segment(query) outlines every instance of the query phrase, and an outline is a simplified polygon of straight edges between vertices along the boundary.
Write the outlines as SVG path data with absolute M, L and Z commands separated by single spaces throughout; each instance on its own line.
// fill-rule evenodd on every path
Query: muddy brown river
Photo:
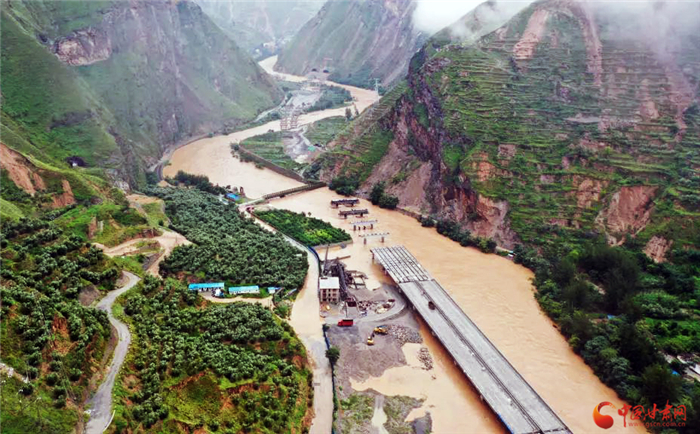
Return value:
M 421 227 L 416 220 L 398 212 L 381 209 L 362 199 L 361 207 L 370 209 L 370 219 L 380 221 L 375 226 L 375 232 L 390 232 L 384 245 L 404 245 L 439 282 L 520 373 L 575 433 L 601 431 L 592 421 L 593 408 L 602 401 L 612 402 L 619 408 L 622 403 L 614 391 L 603 384 L 581 358 L 574 354 L 564 338 L 540 309 L 534 297 L 530 271 L 502 257 L 464 247 L 438 234 L 434 229 Z M 425 399 L 424 405 L 409 415 L 409 420 L 431 412 L 434 433 L 504 432 L 504 428 L 452 362 L 445 350 L 422 324 L 421 333 L 435 362 L 433 371 L 421 370 L 415 355 L 417 348 L 409 344 L 403 347 L 409 365 L 388 370 L 380 377 L 352 383 L 356 390 L 373 389 L 385 395 L 405 395 Z M 297 182 L 265 169 L 257 169 L 252 163 L 243 163 L 231 156 L 228 143 L 280 126 L 276 123 L 220 137 L 199 140 L 176 151 L 165 173 L 171 176 L 179 170 L 206 175 L 215 183 L 243 186 L 250 198 L 297 186 Z M 352 255 L 345 261 L 350 269 L 363 271 L 369 275 L 368 288 L 374 288 L 387 279 L 377 265 L 372 264 L 369 248 L 382 245 L 378 238 L 370 239 L 367 245 L 353 232 L 348 220 L 340 219 L 328 203 L 338 195 L 325 188 L 272 201 L 274 207 L 307 212 L 353 234 L 354 243 L 345 249 L 332 251 L 329 257 Z M 615 425 L 605 432 L 645 432 L 639 428 L 623 428 L 620 418 L 615 415 Z M 317 321 L 317 312 L 307 312 L 309 321 Z M 324 112 L 317 112 L 314 117 L 324 116 Z

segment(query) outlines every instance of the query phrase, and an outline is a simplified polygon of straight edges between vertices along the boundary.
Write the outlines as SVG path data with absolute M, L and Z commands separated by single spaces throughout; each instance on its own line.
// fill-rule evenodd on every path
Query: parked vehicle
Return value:
M 354 320 L 352 319 L 342 319 L 336 324 L 340 327 L 349 327 L 354 325 Z

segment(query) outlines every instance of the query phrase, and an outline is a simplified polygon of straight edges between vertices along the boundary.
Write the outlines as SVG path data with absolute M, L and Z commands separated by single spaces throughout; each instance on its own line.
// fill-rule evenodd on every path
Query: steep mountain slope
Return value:
M 203 11 L 230 36 L 236 43 L 255 57 L 274 54 L 280 46 L 290 39 L 307 21 L 313 17 L 324 3 L 320 1 L 301 1 L 291 0 L 287 1 L 253 0 L 197 0 Z
M 3 2 L 2 21 L 3 141 L 13 148 L 20 149 L 7 136 L 19 138 L 32 147 L 20 150 L 59 165 L 68 157 L 78 157 L 90 167 L 107 168 L 111 178 L 136 184 L 143 176 L 139 168 L 157 159 L 166 146 L 192 136 L 210 131 L 225 122 L 248 119 L 277 102 L 281 95 L 275 84 L 262 70 L 191 2 L 55 2 L 28 1 L 24 2 Z
M 455 22 L 438 32 L 430 38 L 430 42 L 435 46 L 443 45 L 449 43 L 455 43 L 470 44 L 475 42 L 481 37 L 495 30 L 506 22 L 526 6 L 526 2 L 514 2 L 490 0 L 479 5 Z
M 280 55 L 276 67 L 285 72 L 303 75 L 314 69 L 328 68 L 330 72 L 330 79 L 338 82 L 361 86 L 372 86 L 376 77 L 385 86 L 401 78 L 405 73 L 408 61 L 427 38 L 413 26 L 412 17 L 416 2 L 412 0 L 377 0 L 355 1 L 331 0 L 326 3 L 314 18 L 307 22 Z
M 593 232 L 606 232 L 611 243 L 619 243 L 634 234 L 660 260 L 673 242 L 678 246 L 699 245 L 700 167 L 700 110 L 698 104 L 698 81 L 700 77 L 700 28 L 697 5 L 643 5 L 622 7 L 552 0 L 534 3 L 473 46 L 429 44 L 412 58 L 407 83 L 358 120 L 353 131 L 339 138 L 333 153 L 326 158 L 325 180 L 342 173 L 358 173 L 366 190 L 380 180 L 390 180 L 387 191 L 400 197 L 400 205 L 420 212 L 460 222 L 477 235 L 491 237 L 507 248 L 520 241 L 542 245 L 558 237 L 579 239 Z

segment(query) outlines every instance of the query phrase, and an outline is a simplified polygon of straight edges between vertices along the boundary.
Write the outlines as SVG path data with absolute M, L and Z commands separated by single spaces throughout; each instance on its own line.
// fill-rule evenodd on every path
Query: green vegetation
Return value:
M 438 233 L 449 238 L 465 247 L 472 246 L 479 248 L 483 253 L 494 253 L 497 246 L 496 242 L 490 238 L 476 237 L 472 236 L 469 230 L 462 228 L 459 224 L 454 221 L 445 219 L 436 221 L 429 217 L 425 217 L 420 220 L 423 227 L 435 227 Z
M 118 431 L 187 432 L 204 426 L 208 431 L 239 432 L 302 432 L 305 428 L 307 410 L 312 404 L 312 377 L 304 362 L 304 349 L 291 327 L 259 304 L 239 303 L 208 306 L 200 296 L 171 279 L 164 281 L 148 276 L 140 288 L 130 292 L 119 301 L 123 307 L 124 318 L 130 323 L 136 335 L 122 372 L 117 397 L 114 424 Z
M 296 162 L 285 153 L 285 148 L 283 142 L 283 132 L 277 131 L 275 132 L 270 132 L 243 140 L 240 145 L 247 150 L 264 159 L 276 165 L 292 171 L 300 171 L 305 165 Z M 246 155 L 241 153 L 241 160 L 246 161 Z
M 361 393 L 353 393 L 346 399 L 340 401 L 340 406 L 343 412 L 342 423 L 342 428 L 344 433 L 349 433 L 354 434 L 363 432 L 362 428 L 367 427 L 371 424 L 371 420 L 374 412 L 374 399 L 373 395 Z
M 354 195 L 356 191 L 359 187 L 359 182 L 357 179 L 345 176 L 340 176 L 331 180 L 329 187 L 332 190 L 344 196 L 350 196 Z
M 65 229 L 70 233 L 80 237 L 85 240 L 90 240 L 109 246 L 114 246 L 139 235 L 149 228 L 148 221 L 137 212 L 126 204 L 117 204 L 106 201 L 101 204 L 92 206 L 80 205 L 68 208 L 63 208 L 61 214 L 55 218 L 54 222 L 59 226 Z M 102 230 L 99 230 L 98 222 L 102 222 Z M 92 231 L 93 237 L 88 237 Z
M 413 427 L 411 426 L 411 422 L 406 422 L 406 418 L 410 412 L 415 408 L 420 407 L 423 401 L 418 399 L 406 396 L 385 396 L 383 409 L 387 417 L 387 420 L 384 425 L 389 434 L 410 434 L 414 433 Z
M 337 347 L 333 346 L 332 346 L 326 350 L 326 356 L 333 367 L 334 366 L 335 366 L 340 357 L 340 351 Z
M 30 381 L 26 385 L 14 378 L 6 380 L 2 388 L 2 420 L 3 432 L 14 433 L 39 432 L 70 433 L 78 419 L 78 413 L 92 373 L 100 369 L 100 364 L 110 333 L 107 315 L 99 310 L 83 307 L 78 301 L 79 292 L 89 285 L 103 291 L 113 289 L 118 271 L 99 249 L 84 243 L 80 237 L 66 234 L 56 225 L 49 222 L 52 215 L 46 215 L 43 220 L 22 219 L 16 222 L 3 222 L 1 237 L 2 251 L 2 262 L 0 274 L 0 295 L 2 299 L 1 360 Z
M 345 128 L 336 135 L 334 148 L 318 158 L 315 164 L 320 167 L 329 168 L 341 164 L 343 168 L 343 177 L 349 179 L 358 184 L 364 182 L 371 173 L 373 169 L 386 154 L 390 144 L 394 138 L 394 133 L 388 122 L 384 122 L 384 118 L 393 114 L 394 106 L 407 88 L 406 83 L 400 82 L 376 104 L 354 119 L 350 127 Z
M 370 193 L 370 199 L 373 204 L 388 209 L 395 209 L 397 206 L 399 201 L 398 197 L 390 195 L 385 193 L 385 186 L 384 182 L 380 182 L 374 185 Z
M 308 266 L 306 255 L 302 254 L 285 240 L 282 235 L 269 232 L 241 214 L 236 207 L 221 203 L 215 196 L 196 190 L 154 187 L 146 192 L 150 195 L 157 196 L 165 201 L 167 214 L 171 221 L 170 228 L 183 235 L 194 244 L 177 247 L 160 265 L 161 275 L 168 276 L 185 274 L 198 280 L 225 281 L 232 285 L 250 284 L 263 287 L 274 286 L 289 290 L 299 288 L 303 285 Z
M 305 135 L 311 143 L 323 147 L 327 146 L 335 137 L 340 132 L 348 125 L 347 121 L 341 115 L 320 120 L 310 124 Z
M 336 228 L 330 224 L 322 220 L 311 217 L 307 217 L 304 213 L 297 213 L 286 210 L 275 210 L 264 211 L 256 210 L 255 215 L 278 230 L 305 245 L 310 246 L 316 246 L 326 244 L 332 244 L 351 240 L 350 235 L 342 229 Z
M 700 243 L 699 170 L 700 109 L 695 101 L 686 106 L 673 101 L 666 89 L 669 65 L 654 64 L 641 60 L 654 55 L 645 44 L 619 39 L 608 21 L 596 20 L 601 42 L 601 58 L 624 64 L 625 69 L 604 66 L 600 81 L 619 84 L 614 95 L 602 94 L 590 67 L 586 39 L 578 16 L 537 1 L 519 14 L 500 32 L 490 33 L 474 45 L 453 44 L 437 50 L 429 45 L 414 56 L 405 88 L 397 95 L 384 97 L 373 114 L 366 112 L 335 140 L 338 145 L 324 162 L 336 172 L 364 181 L 378 159 L 367 159 L 371 149 L 381 149 L 376 138 L 379 133 L 398 124 L 409 128 L 396 134 L 397 146 L 420 163 L 433 162 L 433 174 L 439 172 L 439 183 L 428 205 L 437 207 L 437 214 L 421 220 L 423 226 L 437 226 L 438 232 L 460 243 L 490 251 L 496 245 L 488 240 L 474 240 L 462 225 L 480 216 L 472 214 L 458 222 L 443 219 L 446 211 L 453 206 L 472 206 L 474 202 L 447 198 L 479 197 L 508 204 L 507 221 L 522 243 L 515 250 L 516 260 L 535 271 L 539 302 L 559 326 L 574 348 L 604 381 L 632 404 L 661 400 L 693 407 L 695 418 L 700 417 L 700 392 L 696 383 L 675 380 L 663 355 L 681 355 L 684 360 L 699 362 L 698 329 L 700 292 L 698 247 Z M 513 59 L 513 49 L 535 8 L 549 8 L 549 16 L 537 48 L 527 62 Z M 692 81 L 689 67 L 700 61 L 700 41 L 696 32 L 680 27 L 677 33 L 680 56 L 669 62 Z M 645 191 L 639 186 L 647 187 L 648 200 L 635 203 L 624 224 L 615 226 L 606 220 L 604 211 Z M 667 262 L 656 264 L 642 252 L 653 236 L 674 244 L 665 254 Z M 639 119 L 639 107 L 652 101 L 659 114 Z M 603 246 L 605 237 L 623 246 L 614 249 Z M 397 169 L 399 179 L 405 179 L 405 165 Z M 677 360 L 671 366 L 680 373 L 683 368 Z
M 202 191 L 214 194 L 224 194 L 228 191 L 224 187 L 214 186 L 206 175 L 195 175 L 187 173 L 183 171 L 178 171 L 178 172 L 173 180 L 186 186 L 192 186 Z
M 184 2 L 172 7 L 165 5 L 146 5 L 132 10 L 123 2 L 40 2 L 21 0 L 2 8 L 2 60 L 3 94 L 2 115 L 3 143 L 56 166 L 64 164 L 66 158 L 76 156 L 84 160 L 89 168 L 114 169 L 119 176 L 134 186 L 143 184 L 144 159 L 159 157 L 162 143 L 174 143 L 199 133 L 204 124 L 220 127 L 250 119 L 281 100 L 282 94 L 271 78 L 261 72 L 260 68 L 193 4 Z M 64 64 L 53 52 L 52 42 L 71 36 L 71 32 L 90 27 L 93 31 L 94 55 L 87 55 L 89 64 L 75 66 Z M 164 37 L 157 43 L 133 36 L 141 25 L 156 30 Z M 102 36 L 117 32 L 127 36 L 106 42 Z M 120 17 L 116 20 L 102 20 L 108 12 Z M 27 142 L 25 148 L 15 144 L 17 138 Z M 161 73 L 175 68 L 179 71 L 177 75 Z M 185 95 L 181 91 L 183 84 L 188 90 Z M 157 63 L 163 68 L 152 68 Z
M 609 247 L 604 242 L 588 243 L 566 254 L 560 251 L 545 251 L 541 257 L 534 250 L 518 245 L 515 250 L 515 261 L 536 271 L 535 283 L 539 290 L 537 296 L 543 308 L 558 324 L 574 350 L 581 355 L 601 379 L 631 404 L 651 405 L 666 402 L 695 408 L 695 418 L 700 417 L 700 407 L 694 407 L 700 400 L 700 386 L 684 383 L 678 375 L 672 374 L 661 353 L 682 354 L 691 361 L 700 350 L 700 331 L 697 325 L 700 318 L 700 287 L 696 278 L 700 273 L 700 252 L 693 250 L 678 252 L 673 263 L 656 264 L 643 254 L 619 247 Z M 674 363 L 673 368 L 679 370 L 686 368 L 679 363 Z
M 307 109 L 308 112 L 319 111 L 344 106 L 348 101 L 352 101 L 352 97 L 349 91 L 344 88 L 336 86 L 322 85 L 322 93 L 318 101 L 313 104 L 312 106 Z

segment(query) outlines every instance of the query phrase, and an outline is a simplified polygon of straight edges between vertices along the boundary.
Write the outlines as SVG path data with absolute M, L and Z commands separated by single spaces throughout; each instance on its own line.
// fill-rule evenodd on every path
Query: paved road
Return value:
M 303 245 L 290 237 L 282 234 L 291 244 L 307 254 L 309 266 L 304 286 L 293 304 L 290 323 L 307 350 L 307 355 L 311 359 L 314 389 L 314 417 L 310 430 L 310 434 L 328 434 L 332 432 L 333 418 L 333 396 L 332 373 L 329 361 L 325 355 L 327 349 L 322 329 L 323 322 L 319 314 L 320 310 L 320 303 L 318 294 L 319 265 L 315 256 Z M 274 232 L 276 230 L 264 222 L 253 216 L 256 222 L 262 226 Z M 247 203 L 238 207 L 241 211 L 251 203 Z
M 314 417 L 310 430 L 310 434 L 328 434 L 332 432 L 333 414 L 333 397 L 332 374 L 330 364 L 325 355 L 327 349 L 323 335 L 321 318 L 319 314 L 320 306 L 318 295 L 318 263 L 315 256 L 304 248 L 308 256 L 309 268 L 304 287 L 294 302 L 290 322 L 306 349 L 311 360 L 313 371 L 314 397 Z M 292 242 L 298 247 L 298 243 Z
M 125 285 L 118 289 L 111 292 L 98 303 L 97 308 L 107 312 L 110 323 L 114 326 L 117 331 L 119 340 L 115 349 L 111 364 L 107 369 L 107 375 L 95 394 L 90 401 L 91 415 L 86 427 L 85 434 L 101 434 L 109 426 L 112 416 L 112 392 L 115 380 L 128 351 L 128 348 L 131 340 L 131 336 L 127 325 L 115 318 L 112 314 L 112 306 L 117 297 L 130 289 L 138 283 L 140 279 L 134 274 L 127 272 L 122 272 L 126 279 Z

